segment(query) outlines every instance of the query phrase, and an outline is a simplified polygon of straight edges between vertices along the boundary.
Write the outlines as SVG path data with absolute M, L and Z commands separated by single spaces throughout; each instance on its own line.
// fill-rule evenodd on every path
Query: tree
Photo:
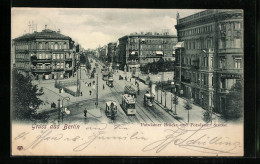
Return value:
M 33 85 L 32 82 L 31 78 L 29 76 L 25 76 L 17 71 L 15 68 L 12 73 L 12 78 L 13 76 L 12 83 L 12 88 L 13 86 L 12 95 L 13 98 L 12 103 L 12 111 L 14 119 L 21 120 L 35 119 L 37 116 L 36 111 L 43 101 L 38 98 L 38 96 L 42 95 L 44 91 L 39 92 L 38 86 L 37 85 Z
M 193 109 L 192 108 L 192 104 L 190 100 L 186 100 L 188 101 L 184 102 L 184 107 L 187 111 L 188 109 L 188 124 L 189 122 L 189 110 Z
M 87 56 L 86 57 L 86 68 L 88 71 L 91 70 L 91 65 Z
M 229 92 L 226 97 L 226 109 L 223 114 L 223 117 L 226 119 L 239 119 L 243 114 L 243 107 L 242 90 L 242 86 L 241 82 L 236 82 L 231 88 Z
M 86 58 L 84 54 L 81 54 L 80 57 L 80 62 L 81 64 L 85 64 L 86 62 Z

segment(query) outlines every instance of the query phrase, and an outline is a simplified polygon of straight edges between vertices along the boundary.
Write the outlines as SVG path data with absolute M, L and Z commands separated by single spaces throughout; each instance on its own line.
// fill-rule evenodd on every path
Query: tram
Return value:
M 114 76 L 109 76 L 108 78 L 107 85 L 110 87 L 114 87 L 113 84 L 113 80 L 114 82 L 113 77 Z
M 136 113 L 135 104 L 135 100 L 132 96 L 128 94 L 124 94 L 122 97 L 122 107 L 126 114 L 129 115 L 135 115 Z
M 104 71 L 102 74 L 102 80 L 107 81 L 108 81 L 109 72 L 108 71 Z
M 144 93 L 144 106 L 147 107 L 152 107 L 154 102 L 155 95 L 154 95 L 150 93 L 146 93 L 145 95 Z
M 107 117 L 115 117 L 117 113 L 117 106 L 116 102 L 112 101 L 108 101 L 107 103 L 106 101 L 106 106 L 105 113 Z
M 136 96 L 137 92 L 136 94 L 137 90 L 132 86 L 128 85 L 126 87 L 125 85 L 124 92 L 126 94 L 128 94 L 134 97 L 134 98 L 138 97 Z

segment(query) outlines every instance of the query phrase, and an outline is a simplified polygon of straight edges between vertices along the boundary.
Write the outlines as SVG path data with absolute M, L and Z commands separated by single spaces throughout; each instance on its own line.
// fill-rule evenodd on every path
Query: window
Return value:
M 60 59 L 60 54 L 57 54 L 57 59 Z
M 226 79 L 221 79 L 221 87 L 222 89 L 226 89 Z
M 67 49 L 67 45 L 68 44 L 64 43 L 64 47 L 62 48 Z
M 238 30 L 242 27 L 239 26 L 241 26 L 240 22 L 236 22 L 235 25 L 235 29 Z
M 56 54 L 53 54 L 52 57 L 54 59 L 56 59 Z
M 39 54 L 39 59 L 42 59 L 42 54 Z
M 58 45 L 59 44 L 55 43 L 54 48 L 56 51 L 58 49 Z
M 210 67 L 213 68 L 213 57 L 211 57 L 210 60 Z
M 63 59 L 63 54 L 60 54 L 60 58 Z
M 224 69 L 225 67 L 225 62 L 226 64 L 225 60 L 227 59 L 223 58 L 220 58 L 220 63 L 219 68 L 220 68 Z
M 214 79 L 213 75 L 211 79 L 212 81 L 212 86 L 214 86 Z
M 64 64 L 65 63 L 60 63 L 60 68 L 63 68 Z
M 235 60 L 235 68 L 238 69 L 242 68 L 241 63 L 242 65 L 242 59 L 241 58 L 237 58 L 233 60 Z
M 208 65 L 208 57 L 204 57 L 204 66 L 207 67 Z
M 43 49 L 43 47 L 42 43 L 39 43 L 39 49 Z
M 50 48 L 53 49 L 53 44 L 51 44 Z
M 59 69 L 60 67 L 60 63 L 57 63 L 57 64 L 56 68 Z
M 233 47 L 237 48 L 241 48 L 241 39 L 237 38 L 234 40 L 234 42 L 235 46 Z

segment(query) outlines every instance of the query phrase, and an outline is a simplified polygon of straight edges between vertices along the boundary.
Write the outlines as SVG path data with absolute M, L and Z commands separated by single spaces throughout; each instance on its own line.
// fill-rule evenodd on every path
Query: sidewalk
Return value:
M 95 87 L 95 85 L 91 85 L 91 87 L 86 86 L 85 83 L 85 82 L 89 83 L 95 81 L 96 83 L 96 78 L 94 79 L 89 79 L 86 72 L 82 69 L 81 74 L 81 79 L 82 77 L 81 81 L 80 79 L 82 96 L 76 97 L 64 92 L 63 93 L 59 93 L 59 89 L 55 88 L 54 83 L 55 85 L 55 80 L 42 81 L 41 80 L 40 85 L 38 81 L 33 81 L 34 84 L 38 84 L 38 88 L 44 87 L 43 88 L 44 95 L 43 93 L 43 95 L 39 97 L 42 101 L 43 99 L 43 104 L 39 106 L 38 112 L 40 112 L 48 110 L 52 110 L 51 107 L 51 103 L 53 103 L 54 102 L 57 106 L 58 104 L 58 99 L 62 100 L 67 97 L 71 98 L 70 99 L 69 101 L 65 100 L 63 102 L 64 104 L 65 105 L 79 101 L 96 98 Z M 75 80 L 76 76 L 66 80 Z M 90 89 L 92 92 L 92 94 L 89 93 Z M 101 87 L 99 84 L 99 89 L 100 91 Z M 60 102 L 61 104 L 62 102 L 62 101 Z
M 189 122 L 198 123 L 205 123 L 205 121 L 203 121 L 203 113 L 206 111 L 198 105 L 192 104 L 192 108 L 193 109 L 189 110 Z M 165 104 L 165 92 L 163 92 L 160 90 L 158 90 L 158 99 L 157 97 L 157 93 L 156 91 L 155 100 L 159 106 L 160 106 L 167 111 L 167 110 L 171 110 L 171 97 L 172 93 L 168 92 L 166 92 L 166 105 Z M 176 106 L 176 112 L 178 117 L 182 118 L 183 121 L 187 123 L 188 121 L 188 111 L 184 108 L 184 104 L 186 101 L 184 98 L 178 97 L 178 103 Z M 226 122 L 220 118 L 217 114 L 213 113 L 212 117 L 213 117 L 212 123 L 221 123 Z M 172 104 L 172 114 L 175 114 L 175 104 Z M 161 93 L 162 95 L 162 104 L 161 101 Z M 166 106 L 166 108 L 164 107 Z M 173 96 L 174 98 L 174 95 Z

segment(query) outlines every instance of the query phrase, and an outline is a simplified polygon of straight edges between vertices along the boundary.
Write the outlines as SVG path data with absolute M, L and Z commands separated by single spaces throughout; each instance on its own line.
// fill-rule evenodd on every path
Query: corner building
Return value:
M 119 38 L 118 53 L 118 60 L 120 65 L 120 69 L 125 69 L 129 72 L 138 71 L 147 64 L 150 63 L 155 62 L 162 58 L 166 60 L 174 61 L 174 52 L 173 47 L 176 45 L 177 41 L 177 36 L 173 35 L 168 35 L 170 34 L 166 32 L 161 34 L 160 33 L 156 33 L 152 34 L 153 33 L 149 32 L 145 34 L 143 33 L 137 34 L 139 33 L 133 33 L 129 35 Z
M 180 95 L 189 99 L 193 99 L 196 104 L 200 105 L 203 109 L 208 109 L 212 107 L 215 112 L 220 113 L 224 113 L 226 109 L 226 96 L 233 85 L 237 82 L 242 82 L 243 76 L 243 15 L 243 10 L 223 10 L 215 9 L 213 10 L 207 10 L 182 18 L 177 13 L 177 25 L 175 26 L 178 36 L 179 47 L 176 51 L 176 78 L 177 90 Z
M 15 49 L 15 67 L 20 71 L 28 73 L 34 75 L 35 79 L 59 79 L 68 78 L 72 76 L 74 72 L 77 61 L 78 62 L 79 58 L 75 51 L 74 43 L 70 37 L 63 35 L 58 31 L 54 31 L 46 29 L 39 32 L 35 32 L 30 34 L 26 34 L 13 40 Z

